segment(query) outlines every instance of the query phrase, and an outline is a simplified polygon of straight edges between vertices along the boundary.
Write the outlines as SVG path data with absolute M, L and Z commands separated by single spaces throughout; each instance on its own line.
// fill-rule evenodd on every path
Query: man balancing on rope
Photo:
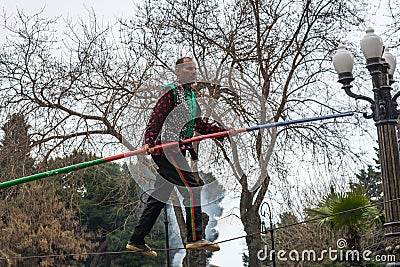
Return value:
M 150 256 L 157 256 L 157 253 L 145 244 L 144 238 L 150 231 L 169 198 L 174 187 L 176 187 L 182 195 L 186 213 L 187 242 L 185 246 L 186 250 L 199 248 L 211 251 L 217 251 L 221 249 L 218 245 L 204 239 L 203 231 L 202 212 L 200 200 L 201 182 L 196 179 L 184 156 L 187 150 L 194 161 L 198 159 L 191 143 L 161 150 L 151 149 L 156 145 L 169 142 L 182 140 L 192 137 L 194 131 L 203 134 L 208 134 L 227 130 L 223 126 L 208 122 L 208 120 L 200 117 L 201 111 L 194 94 L 192 85 L 196 82 L 196 64 L 191 58 L 185 57 L 177 60 L 175 68 L 177 79 L 174 83 L 164 87 L 164 92 L 154 108 L 144 135 L 144 147 L 158 167 L 158 173 L 155 184 L 155 189 L 148 198 L 146 206 L 130 240 L 126 246 L 127 249 L 140 252 Z M 229 128 L 230 133 L 237 134 L 235 129 Z

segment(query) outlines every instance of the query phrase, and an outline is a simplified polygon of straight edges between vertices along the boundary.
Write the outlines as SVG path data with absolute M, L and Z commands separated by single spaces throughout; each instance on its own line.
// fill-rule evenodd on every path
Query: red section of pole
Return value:
M 112 156 L 106 157 L 104 158 L 105 162 L 109 162 L 125 158 L 145 153 L 147 151 L 144 149 L 138 149 L 138 150 L 126 152 L 126 153 L 119 154 Z
M 231 133 L 228 131 L 224 131 L 220 132 L 204 135 L 197 136 L 190 138 L 184 140 L 180 142 L 171 142 L 159 145 L 152 147 L 153 151 L 160 150 L 165 148 L 174 147 L 178 147 L 181 145 L 199 141 L 206 139 L 224 137 L 229 135 Z M 125 153 L 112 156 L 104 158 L 105 162 L 109 162 L 137 155 L 142 154 L 146 152 L 146 150 L 142 148 L 142 149 L 131 151 Z M 237 129 L 236 132 L 239 133 L 245 132 L 249 129 L 247 128 L 240 128 L 242 129 Z

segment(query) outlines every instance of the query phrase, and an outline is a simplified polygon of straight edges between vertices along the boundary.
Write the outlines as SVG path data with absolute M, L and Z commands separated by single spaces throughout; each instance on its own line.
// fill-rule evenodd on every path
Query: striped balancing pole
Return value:
M 146 153 L 146 149 L 142 148 L 137 150 L 98 159 L 52 170 L 32 175 L 11 180 L 0 183 L 0 189 L 7 188 L 12 186 L 37 180 L 55 175 L 72 172 L 81 169 L 117 160 L 130 157 L 137 155 Z M 287 121 L 270 123 L 261 125 L 252 126 L 252 127 L 236 129 L 237 133 L 249 132 L 264 129 L 284 126 L 308 122 L 331 119 L 340 117 L 351 116 L 355 114 L 352 112 L 345 112 L 336 114 L 302 119 Z M 171 147 L 212 138 L 218 138 L 230 135 L 230 131 L 223 131 L 205 135 L 196 136 L 179 142 L 171 142 L 151 147 L 155 150 Z

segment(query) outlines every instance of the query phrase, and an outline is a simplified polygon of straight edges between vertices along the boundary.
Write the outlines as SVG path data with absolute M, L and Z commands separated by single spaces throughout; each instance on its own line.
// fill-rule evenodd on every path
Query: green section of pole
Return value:
M 105 158 L 95 160 L 81 163 L 49 171 L 32 175 L 12 180 L 1 183 L 0 184 L 0 189 L 1 189 L 28 182 L 29 182 L 40 179 L 59 174 L 66 173 L 74 171 L 92 166 L 97 165 L 104 163 L 105 163 Z

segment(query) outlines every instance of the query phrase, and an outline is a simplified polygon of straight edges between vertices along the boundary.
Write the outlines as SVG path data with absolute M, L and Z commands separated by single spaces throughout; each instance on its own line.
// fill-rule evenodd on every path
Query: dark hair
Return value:
M 177 66 L 184 63 L 184 60 L 187 59 L 192 60 L 192 58 L 188 57 L 183 57 L 181 58 L 180 58 L 176 61 L 175 66 Z

